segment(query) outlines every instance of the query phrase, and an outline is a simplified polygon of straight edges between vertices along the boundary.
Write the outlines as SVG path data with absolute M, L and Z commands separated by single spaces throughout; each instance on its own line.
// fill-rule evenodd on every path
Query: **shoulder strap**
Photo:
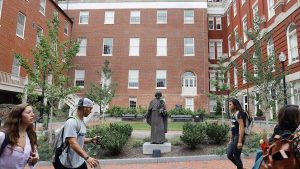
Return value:
M 5 133 L 5 137 L 0 149 L 0 157 L 2 153 L 3 153 L 4 149 L 9 143 L 10 139 L 9 141 L 9 137 L 7 133 Z
M 72 119 L 74 119 L 76 121 L 77 125 L 76 132 L 77 130 L 77 136 L 79 134 L 81 127 L 81 126 L 78 121 L 78 119 L 74 116 L 70 116 L 70 118 L 69 116 L 67 120 Z

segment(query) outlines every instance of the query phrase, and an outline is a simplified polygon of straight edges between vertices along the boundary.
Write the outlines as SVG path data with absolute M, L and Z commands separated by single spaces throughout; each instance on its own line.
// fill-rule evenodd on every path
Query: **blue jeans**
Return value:
M 262 161 L 263 156 L 262 155 L 262 151 L 260 150 L 258 150 L 256 154 L 255 164 L 254 165 L 252 169 L 259 169 L 261 161 Z
M 237 146 L 239 136 L 237 135 L 235 136 L 233 136 L 232 140 L 229 144 L 227 150 L 227 156 L 230 161 L 231 159 L 231 162 L 237 166 L 237 169 L 243 169 L 243 164 L 241 158 L 242 147 L 241 149 L 236 148 L 238 147 Z

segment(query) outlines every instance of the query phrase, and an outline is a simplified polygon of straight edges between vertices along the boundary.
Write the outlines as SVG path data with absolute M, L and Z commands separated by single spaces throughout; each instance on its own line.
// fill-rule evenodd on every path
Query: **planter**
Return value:
M 266 117 L 264 116 L 260 116 L 262 117 L 254 117 L 254 121 L 265 121 L 266 119 Z
M 177 122 L 175 121 L 180 122 L 189 122 L 193 121 L 193 116 L 191 115 L 172 115 L 169 117 L 173 120 L 171 121 Z
M 128 114 L 123 115 L 121 117 L 123 122 L 124 121 L 143 121 L 144 120 L 144 116 L 140 115 Z

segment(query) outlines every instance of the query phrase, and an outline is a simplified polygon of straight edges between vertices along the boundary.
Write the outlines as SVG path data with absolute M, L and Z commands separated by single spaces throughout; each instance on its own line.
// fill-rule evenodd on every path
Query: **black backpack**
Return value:
M 7 133 L 5 133 L 5 137 L 0 149 L 0 158 L 2 154 L 4 150 L 4 149 L 9 143 L 10 142 L 9 137 Z

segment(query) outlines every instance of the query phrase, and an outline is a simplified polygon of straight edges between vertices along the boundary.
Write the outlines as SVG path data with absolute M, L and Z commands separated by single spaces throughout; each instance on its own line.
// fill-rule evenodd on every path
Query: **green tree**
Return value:
M 77 87 L 73 87 L 67 74 L 70 69 L 74 68 L 72 61 L 78 52 L 79 46 L 79 42 L 75 42 L 70 40 L 62 41 L 58 37 L 60 23 L 58 17 L 58 13 L 54 11 L 53 17 L 51 21 L 47 21 L 48 32 L 45 36 L 41 34 L 38 35 L 40 40 L 36 47 L 32 51 L 33 59 L 33 66 L 31 66 L 30 61 L 26 58 L 20 54 L 16 54 L 16 56 L 19 60 L 20 64 L 26 71 L 28 75 L 29 82 L 25 89 L 32 101 L 37 101 L 37 97 L 42 93 L 41 111 L 44 112 L 44 106 L 45 98 L 49 104 L 51 112 L 50 120 L 52 121 L 53 109 L 57 106 L 59 101 L 67 97 L 67 95 L 71 94 L 79 90 Z M 49 114 L 48 112 L 47 126 L 48 128 L 49 118 Z
M 107 60 L 105 60 L 103 64 L 102 69 L 101 71 L 97 71 L 98 75 L 100 75 L 102 78 L 102 82 L 101 84 L 97 84 L 91 83 L 91 85 L 87 93 L 87 97 L 88 97 L 97 103 L 100 107 L 100 114 L 103 113 L 103 121 L 104 119 L 104 112 L 102 112 L 102 109 L 106 107 L 111 101 L 115 94 L 116 89 L 117 87 L 117 83 L 111 83 L 111 78 L 112 72 L 109 66 L 110 62 Z

